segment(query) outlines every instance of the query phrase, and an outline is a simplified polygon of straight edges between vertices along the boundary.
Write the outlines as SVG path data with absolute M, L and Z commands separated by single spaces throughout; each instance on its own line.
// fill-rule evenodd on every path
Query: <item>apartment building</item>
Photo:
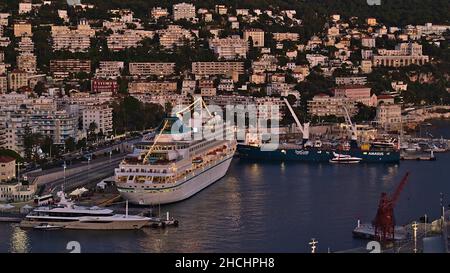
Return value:
M 367 83 L 367 77 L 362 77 L 354 76 L 352 77 L 336 77 L 335 79 L 335 83 L 338 85 L 366 85 Z
M 320 54 L 308 54 L 307 53 L 306 58 L 309 63 L 311 68 L 319 65 L 324 66 L 327 64 L 329 60 L 328 57 Z
M 361 67 L 360 65 L 361 71 L 361 72 L 365 74 L 369 74 L 371 73 L 373 69 L 372 70 L 373 65 L 371 60 L 362 60 L 361 63 Z
M 19 41 L 18 44 L 17 51 L 20 53 L 33 53 L 34 51 L 34 43 L 31 37 L 26 36 L 22 36 Z
M 286 97 L 294 91 L 295 84 L 290 84 L 283 82 L 273 82 L 268 84 L 267 83 L 266 89 L 267 95 L 279 95 L 283 97 Z
M 82 116 L 83 130 L 88 131 L 91 124 L 95 122 L 96 128 L 97 128 L 95 132 L 97 133 L 101 132 L 106 135 L 109 135 L 113 133 L 113 127 L 112 112 L 113 112 L 111 107 L 106 105 L 98 105 L 94 106 L 87 106 L 82 112 Z
M 366 20 L 366 24 L 370 26 L 375 26 L 379 23 L 377 23 L 377 19 L 375 18 L 367 18 Z
M 24 22 L 18 22 L 13 25 L 13 32 L 15 37 L 32 36 L 32 26 L 30 23 Z
M 373 101 L 371 95 L 371 88 L 363 85 L 346 85 L 348 86 L 343 85 L 338 87 L 334 89 L 334 96 L 336 97 L 347 98 L 353 100 L 353 101 L 362 103 L 368 106 L 375 106 L 377 101 Z
M 230 79 L 221 79 L 219 84 L 217 88 L 219 92 L 220 91 L 229 92 L 233 92 L 235 86 L 232 80 Z
M 157 20 L 164 17 L 168 17 L 169 15 L 168 9 L 160 7 L 155 7 L 151 10 L 150 14 L 153 19 Z
M 126 30 L 122 32 L 118 32 L 114 33 L 107 37 L 107 44 L 109 49 L 113 51 L 120 51 L 129 48 L 134 47 L 138 47 L 142 41 L 142 40 L 146 39 L 150 39 L 154 37 L 154 32 L 145 30 Z
M 175 63 L 153 62 L 135 62 L 133 63 L 129 63 L 129 71 L 131 76 L 147 77 L 148 76 L 166 76 L 171 75 L 175 73 Z
M 407 91 L 408 87 L 408 83 L 401 81 L 395 81 L 391 83 L 391 85 L 393 89 L 394 90 L 398 92 Z
M 151 103 L 158 104 L 164 107 L 168 104 L 172 105 L 174 107 L 181 107 L 177 109 L 181 109 L 190 104 L 191 104 L 191 102 L 188 97 L 184 96 L 180 96 L 179 94 L 173 94 L 165 93 L 153 94 L 145 93 L 147 94 L 137 93 L 131 95 L 143 103 Z
M 370 48 L 375 48 L 376 46 L 376 39 L 374 37 L 366 36 L 361 39 L 362 45 L 363 47 Z
M 90 74 L 91 72 L 91 61 L 89 60 L 73 59 L 62 59 L 58 60 L 51 60 L 50 63 L 50 73 L 52 73 L 53 74 L 55 78 L 66 78 L 70 76 L 75 74 L 84 72 Z
M 173 7 L 173 17 L 174 21 L 180 20 L 181 19 L 192 20 L 196 18 L 196 9 L 194 5 L 192 4 L 186 3 L 182 3 L 174 4 Z
M 263 54 L 257 61 L 253 61 L 252 64 L 252 68 L 255 73 L 269 72 L 273 72 L 277 70 L 278 66 L 278 59 L 275 55 Z
M 388 104 L 382 103 L 377 107 L 377 111 L 376 120 L 380 128 L 382 128 L 386 131 L 397 131 L 401 129 L 402 124 L 401 105 L 393 104 Z
M 226 95 L 216 95 L 218 96 L 209 97 L 205 99 L 208 105 L 216 105 L 220 107 L 225 111 L 226 107 L 236 107 L 234 106 L 242 107 L 254 113 L 256 118 L 260 120 L 281 120 L 283 117 L 283 113 L 282 109 L 284 106 L 284 102 L 280 98 L 272 97 L 256 97 L 248 96 Z M 254 109 L 256 112 L 251 111 Z
M 112 103 L 113 99 L 113 93 L 104 92 L 102 93 L 94 93 L 94 94 L 82 92 L 75 93 L 71 93 L 71 95 L 67 102 L 70 104 L 74 105 L 78 105 L 80 109 L 84 109 L 85 107 L 90 106 L 109 104 Z
M 134 82 L 129 82 L 128 86 L 128 90 L 130 94 L 141 93 L 152 93 L 150 94 L 157 93 L 169 93 L 176 92 L 177 90 L 177 82 L 165 81 L 132 81 Z
M 9 13 L 0 13 L 0 26 L 8 26 L 9 22 L 9 17 L 12 15 Z
M 95 76 L 96 78 L 107 79 L 116 79 L 120 76 L 121 76 L 122 71 L 124 68 L 124 62 L 120 61 L 100 61 L 99 64 L 99 68 L 96 69 Z
M 231 37 L 221 39 L 217 38 L 209 40 L 209 45 L 210 49 L 212 49 L 219 59 L 232 60 L 238 59 L 245 58 L 247 54 L 249 45 L 247 40 L 243 39 L 236 35 Z
M 31 12 L 32 10 L 32 3 L 31 1 L 29 2 L 19 2 L 19 11 L 18 9 L 19 14 L 26 14 Z
M 7 108 L 3 107 L 3 111 L 0 115 L 0 119 L 5 128 L 5 135 L 4 142 L 2 146 L 4 148 L 13 150 L 22 155 L 24 151 L 23 142 L 23 137 L 27 126 L 35 133 L 39 133 L 43 135 L 51 137 L 55 144 L 63 144 L 69 137 L 76 138 L 77 132 L 78 117 L 65 111 L 58 111 L 56 107 L 45 109 L 34 108 L 28 99 L 25 104 L 20 107 L 11 107 Z
M 265 35 L 263 30 L 259 29 L 247 29 L 245 30 L 244 31 L 244 40 L 249 41 L 251 37 L 251 39 L 253 43 L 253 47 L 264 47 L 265 41 Z
M 201 77 L 208 76 L 223 75 L 232 77 L 234 81 L 237 81 L 239 76 L 240 75 L 244 74 L 244 62 L 192 62 L 192 73 L 197 76 Z
M 192 94 L 190 95 L 194 94 L 197 86 L 197 82 L 194 80 L 183 80 L 182 84 L 182 88 L 181 93 L 183 95 Z
M 18 55 L 17 56 L 17 65 L 18 69 L 26 72 L 30 74 L 35 74 L 37 70 L 37 60 L 36 56 L 32 53 L 22 53 Z
M 156 31 L 158 32 L 160 45 L 165 48 L 173 48 L 173 46 L 182 46 L 185 42 L 186 41 L 192 41 L 194 38 L 192 32 L 177 25 L 169 25 L 168 28 Z
M 353 100 L 343 97 L 331 97 L 325 94 L 315 95 L 312 100 L 308 101 L 308 111 L 311 116 L 324 117 L 328 116 L 345 117 L 346 114 L 344 109 L 346 108 L 350 116 L 354 116 L 357 112 L 356 104 Z
M 273 39 L 278 42 L 287 41 L 298 41 L 299 39 L 300 38 L 298 33 L 292 33 L 287 32 L 283 33 L 273 33 Z
M 95 30 L 91 29 L 90 25 L 85 20 L 81 20 L 79 25 L 75 29 L 65 26 L 52 26 L 51 30 L 52 42 L 52 47 L 54 51 L 65 50 L 72 52 L 87 52 L 91 45 L 91 38 L 95 36 Z

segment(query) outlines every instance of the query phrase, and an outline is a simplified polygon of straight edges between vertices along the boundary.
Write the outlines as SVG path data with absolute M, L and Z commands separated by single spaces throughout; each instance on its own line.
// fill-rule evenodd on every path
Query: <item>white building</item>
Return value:
M 159 30 L 157 32 L 159 36 L 159 41 L 161 46 L 167 48 L 171 48 L 176 45 L 177 46 L 181 46 L 183 45 L 185 41 L 192 41 L 194 37 L 193 38 L 193 33 L 189 30 L 185 29 L 180 26 L 176 25 L 169 25 L 167 29 Z
M 372 37 L 367 36 L 362 38 L 362 46 L 368 48 L 375 48 L 376 46 L 376 39 L 373 37 Z
M 181 19 L 192 20 L 196 18 L 196 9 L 194 5 L 192 4 L 186 3 L 182 3 L 174 4 L 173 7 L 173 15 L 174 21 L 180 20 Z
M 328 63 L 328 57 L 323 55 L 317 54 L 308 54 L 307 53 L 306 58 L 309 63 L 311 68 L 319 65 L 324 66 Z
M 90 47 L 91 43 L 91 38 L 95 36 L 95 30 L 91 29 L 87 21 L 82 20 L 75 30 L 65 26 L 52 26 L 51 32 L 52 38 L 53 50 L 57 51 L 60 50 L 67 50 L 71 52 L 87 52 Z
M 96 78 L 109 79 L 116 79 L 120 76 L 122 71 L 124 68 L 124 62 L 120 61 L 100 61 L 98 70 L 97 68 L 96 71 L 95 76 Z
M 106 105 L 102 105 L 98 106 L 88 106 L 84 109 L 82 114 L 83 128 L 85 131 L 89 131 L 90 126 L 93 122 L 96 126 L 96 133 L 102 132 L 106 135 L 112 134 L 113 130 L 112 112 L 112 108 Z
M 131 76 L 145 77 L 152 76 L 166 76 L 171 75 L 175 73 L 175 63 L 153 62 L 133 62 L 129 64 L 129 72 Z
M 166 8 L 158 7 L 153 7 L 151 11 L 151 17 L 156 20 L 157 20 L 163 17 L 167 17 L 169 14 L 168 10 Z
M 35 55 L 32 53 L 22 53 L 17 56 L 17 65 L 18 69 L 26 72 L 30 74 L 35 74 L 37 70 L 36 68 L 37 64 L 37 60 Z
M 149 38 L 150 39 L 154 37 L 154 32 L 145 30 L 128 30 L 128 29 L 122 32 L 118 32 L 114 33 L 107 37 L 107 44 L 109 49 L 113 51 L 120 51 L 129 48 L 134 47 L 138 47 L 143 39 Z
M 265 35 L 263 30 L 259 29 L 248 29 L 244 30 L 244 40 L 248 41 L 251 38 L 253 42 L 253 47 L 264 47 L 265 41 Z
M 314 96 L 312 100 L 308 101 L 308 111 L 311 116 L 324 117 L 328 116 L 345 117 L 346 113 L 344 109 L 344 105 L 347 110 L 352 117 L 357 113 L 356 104 L 353 100 L 343 97 L 331 97 L 322 93 L 321 95 Z
M 20 2 L 19 5 L 19 14 L 26 14 L 31 12 L 32 10 L 32 5 L 31 1 L 29 2 Z
M 401 106 L 396 104 L 385 104 L 383 103 L 378 106 L 377 111 L 376 122 L 377 120 L 378 125 L 386 131 L 397 131 L 401 129 L 402 123 Z
M 238 36 L 232 36 L 232 37 L 220 39 L 220 38 L 211 39 L 209 42 L 209 46 L 214 52 L 218 57 L 227 60 L 231 60 L 245 58 L 248 50 L 249 45 L 247 40 L 242 39 Z

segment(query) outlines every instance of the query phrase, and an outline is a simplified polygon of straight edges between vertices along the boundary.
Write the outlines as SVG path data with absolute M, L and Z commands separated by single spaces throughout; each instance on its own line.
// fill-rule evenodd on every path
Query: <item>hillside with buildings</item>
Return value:
M 402 109 L 426 105 L 449 104 L 450 27 L 447 1 L 400 1 L 383 3 L 380 7 L 369 6 L 363 1 L 240 1 L 237 7 L 230 1 L 217 4 L 213 1 L 197 1 L 193 4 L 175 1 L 118 1 L 88 0 L 70 6 L 64 1 L 7 1 L 0 3 L 0 144 L 2 148 L 15 151 L 29 160 L 44 160 L 35 153 L 48 154 L 52 149 L 53 155 L 84 148 L 94 142 L 112 138 L 120 133 L 148 129 L 157 125 L 160 119 L 175 106 L 191 103 L 193 96 L 200 95 L 209 103 L 221 106 L 240 104 L 249 105 L 283 105 L 283 98 L 288 98 L 303 121 L 338 122 L 344 119 L 343 105 L 355 119 L 391 132 L 400 129 Z M 284 110 L 275 116 L 262 110 L 258 115 L 271 117 L 286 125 L 293 123 Z

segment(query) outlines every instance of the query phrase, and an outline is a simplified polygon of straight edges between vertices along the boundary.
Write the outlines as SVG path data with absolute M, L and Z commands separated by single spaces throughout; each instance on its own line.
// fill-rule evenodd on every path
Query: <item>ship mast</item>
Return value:
M 213 116 L 207 107 L 206 103 L 204 101 L 201 96 L 198 98 L 192 103 L 183 109 L 177 112 L 176 116 L 181 119 L 183 113 L 190 111 L 194 108 L 197 103 L 200 103 L 200 107 L 204 107 L 210 117 L 214 117 Z M 144 164 L 148 163 L 148 159 L 149 157 L 152 153 L 159 139 L 168 125 L 168 120 L 165 120 L 163 126 L 158 135 L 155 139 L 152 145 L 147 152 L 143 160 Z

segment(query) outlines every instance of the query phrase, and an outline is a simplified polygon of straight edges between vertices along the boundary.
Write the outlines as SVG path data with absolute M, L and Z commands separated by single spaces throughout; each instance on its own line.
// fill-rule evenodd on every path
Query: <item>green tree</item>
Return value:
M 355 115 L 352 119 L 355 123 L 359 123 L 367 121 L 372 121 L 375 119 L 376 115 L 376 108 L 367 106 L 361 103 L 358 103 L 357 105 L 358 111 L 357 115 Z
M 45 91 L 45 84 L 43 82 L 39 81 L 35 86 L 34 89 L 34 93 L 38 96 L 42 96 L 42 95 Z
M 33 153 L 34 140 L 31 128 L 27 125 L 24 127 L 23 136 L 23 143 L 25 159 L 28 161 L 31 161 Z
M 71 152 L 77 149 L 77 143 L 76 143 L 74 138 L 72 137 L 70 137 L 65 140 L 65 146 L 66 150 L 70 151 Z

